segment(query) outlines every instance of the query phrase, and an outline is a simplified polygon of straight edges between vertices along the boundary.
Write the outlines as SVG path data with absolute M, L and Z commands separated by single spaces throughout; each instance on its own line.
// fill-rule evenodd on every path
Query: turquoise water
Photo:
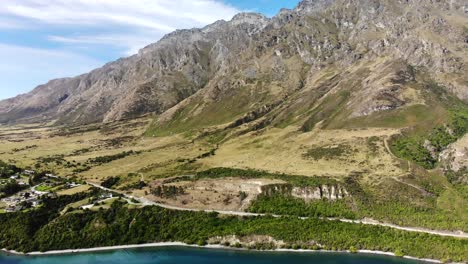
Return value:
M 392 257 L 373 255 L 328 253 L 300 253 L 256 252 L 228 250 L 206 249 L 174 247 L 167 247 L 163 248 L 128 250 L 121 250 L 109 252 L 93 253 L 87 253 L 71 255 L 33 257 L 20 257 L 0 256 L 0 264 L 106 264 L 177 264 L 181 263 L 200 264 L 283 264 L 310 264 L 314 263 L 327 264 L 414 264 L 422 262 L 408 260 Z

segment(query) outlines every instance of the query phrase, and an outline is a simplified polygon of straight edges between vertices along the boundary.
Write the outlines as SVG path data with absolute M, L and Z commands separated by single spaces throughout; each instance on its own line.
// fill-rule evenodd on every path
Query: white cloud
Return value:
M 174 24 L 182 24 L 188 20 L 192 24 L 196 24 L 200 25 L 209 23 L 219 19 L 231 18 L 238 10 L 232 7 L 216 1 L 210 0 L 100 0 L 44 0 L 40 1 L 36 0 L 3 0 L 0 8 L 0 12 L 23 17 L 30 18 L 53 24 L 90 24 L 103 22 L 147 27 L 157 29 L 169 30 L 173 29 Z
M 0 98 L 5 98 L 16 95 L 19 92 L 25 92 L 30 90 L 39 84 L 44 83 L 53 78 L 68 76 L 73 76 L 87 72 L 97 67 L 101 66 L 103 62 L 84 56 L 65 51 L 33 48 L 0 43 L 0 71 L 3 75 L 0 79 Z
M 156 41 L 163 35 L 176 29 L 198 27 L 204 26 L 221 19 L 229 19 L 240 11 L 235 8 L 214 0 L 2 0 L 0 7 L 0 14 L 15 17 L 23 22 L 28 20 L 31 25 L 39 23 L 60 27 L 64 29 L 70 28 L 83 27 L 90 31 L 96 31 L 92 34 L 56 35 L 51 39 L 62 43 L 99 44 L 107 44 L 122 47 L 123 43 L 127 44 L 125 53 L 134 52 L 139 48 Z M 120 39 L 120 43 L 107 41 L 102 37 L 110 33 L 108 40 L 115 38 Z
M 221 19 L 229 20 L 240 11 L 233 7 L 225 4 L 220 0 L 0 0 L 0 33 L 4 30 L 13 30 L 15 36 L 21 37 L 21 45 L 36 44 L 41 43 L 44 49 L 29 48 L 24 46 L 0 44 L 0 71 L 3 75 L 0 79 L 0 98 L 16 94 L 13 90 L 24 92 L 50 79 L 80 74 L 99 66 L 104 63 L 90 57 L 97 54 L 103 54 L 102 58 L 110 58 L 135 54 L 140 49 L 149 44 L 156 42 L 164 35 L 176 29 L 201 27 Z M 8 43 L 15 43 L 16 39 L 8 39 Z M 94 55 L 85 56 L 80 55 L 76 52 Z
M 134 34 L 114 34 L 92 35 L 66 36 L 68 37 L 54 35 L 48 36 L 48 40 L 69 45 L 90 44 L 112 46 L 116 46 L 124 49 L 125 51 L 124 55 L 128 56 L 137 53 L 139 49 L 155 41 L 163 36 L 163 33 L 153 32 L 150 34 L 143 34 L 134 32 Z

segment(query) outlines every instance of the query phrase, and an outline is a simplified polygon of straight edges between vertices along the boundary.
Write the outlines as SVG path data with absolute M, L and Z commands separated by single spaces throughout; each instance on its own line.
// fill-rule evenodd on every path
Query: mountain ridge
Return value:
M 230 21 L 218 21 L 201 29 L 178 30 L 165 36 L 161 40 L 142 49 L 138 54 L 109 63 L 88 73 L 72 78 L 57 79 L 39 86 L 29 93 L 10 99 L 0 101 L 0 123 L 54 122 L 58 124 L 84 124 L 98 122 L 108 122 L 153 113 L 167 117 L 173 112 L 172 108 L 182 109 L 186 101 L 201 93 L 205 99 L 211 97 L 218 100 L 216 93 L 237 89 L 247 82 L 260 82 L 257 72 L 261 67 L 255 65 L 262 61 L 276 66 L 263 71 L 263 77 L 283 84 L 279 86 L 294 86 L 331 65 L 344 68 L 357 62 L 378 60 L 388 57 L 389 63 L 399 60 L 412 67 L 422 66 L 438 81 L 463 100 L 467 100 L 466 78 L 463 74 L 466 62 L 466 28 L 460 27 L 466 19 L 468 8 L 460 1 L 382 1 L 361 0 L 356 2 L 343 0 L 304 0 L 294 10 L 283 10 L 272 18 L 252 13 L 240 13 Z M 378 98 L 371 98 L 373 110 L 389 110 L 403 105 L 397 95 L 383 104 L 378 103 Z M 301 71 L 310 70 L 298 76 L 285 76 L 291 73 L 289 68 Z M 353 111 L 355 117 L 371 111 L 365 109 Z M 264 104 L 278 99 L 274 92 Z M 423 22 L 431 22 L 430 28 L 424 26 Z M 248 106 L 243 113 L 255 110 Z M 240 75 L 237 82 L 232 79 Z M 291 93 L 282 88 L 284 94 Z M 376 91 L 367 89 L 372 94 Z

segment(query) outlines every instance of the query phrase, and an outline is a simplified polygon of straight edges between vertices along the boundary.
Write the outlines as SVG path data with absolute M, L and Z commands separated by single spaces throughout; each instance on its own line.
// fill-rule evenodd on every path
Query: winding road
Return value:
M 320 218 L 323 219 L 333 221 L 341 221 L 341 222 L 358 224 L 373 225 L 387 227 L 400 230 L 412 232 L 416 232 L 442 236 L 460 238 L 468 238 L 468 233 L 460 231 L 455 232 L 451 231 L 432 230 L 430 229 L 415 227 L 407 227 L 386 223 L 381 222 L 371 219 L 353 220 L 349 219 L 335 218 Z M 241 216 L 263 216 L 284 217 L 284 215 L 277 215 L 254 213 L 234 211 L 210 210 L 204 210 L 187 208 L 177 207 L 151 201 L 145 198 L 132 196 L 112 189 L 106 188 L 97 184 L 90 182 L 86 182 L 90 185 L 103 190 L 111 192 L 115 192 L 121 194 L 128 199 L 134 199 L 138 201 L 144 205 L 142 206 L 156 206 L 172 210 L 186 211 L 203 212 L 213 212 L 224 215 Z M 298 217 L 304 220 L 309 219 L 309 217 Z

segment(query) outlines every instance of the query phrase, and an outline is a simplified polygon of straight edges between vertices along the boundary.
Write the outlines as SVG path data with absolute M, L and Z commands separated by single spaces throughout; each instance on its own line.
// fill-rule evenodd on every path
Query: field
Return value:
M 86 185 L 81 185 L 77 187 L 65 190 L 58 191 L 57 194 L 60 195 L 71 195 L 82 192 L 89 190 L 91 186 L 84 184 Z
M 272 203 L 281 202 L 292 206 L 289 211 L 293 214 L 308 211 L 307 215 L 323 214 L 340 216 L 369 217 L 402 225 L 421 226 L 437 229 L 468 230 L 465 219 L 468 219 L 467 200 L 463 188 L 450 184 L 440 170 L 428 171 L 413 163 L 396 157 L 390 149 L 390 139 L 401 133 L 403 129 L 389 126 L 323 129 L 320 125 L 308 132 L 303 132 L 300 126 L 291 125 L 284 128 L 273 127 L 249 133 L 237 134 L 237 130 L 223 130 L 223 126 L 216 126 L 196 132 L 153 137 L 147 135 L 148 128 L 153 125 L 151 116 L 134 120 L 69 128 L 42 126 L 0 126 L 0 159 L 25 168 L 48 171 L 75 180 L 99 184 L 110 181 L 112 188 L 121 192 L 178 207 L 214 210 L 267 210 L 273 213 L 282 212 L 279 208 L 271 207 Z M 330 179 L 347 188 L 351 194 L 351 198 L 337 204 L 321 203 L 311 206 L 287 197 L 277 200 L 259 197 L 261 188 L 266 185 L 289 183 L 287 175 L 298 175 L 312 179 Z M 212 168 L 227 168 L 240 169 L 241 178 L 234 173 L 221 177 L 192 180 L 171 181 L 175 176 L 194 175 Z M 68 195 L 87 190 L 88 184 L 72 189 L 58 192 L 59 195 Z M 265 171 L 277 176 L 244 177 L 257 171 Z M 163 194 L 165 189 L 171 191 L 170 195 Z M 162 188 L 162 192 L 157 190 L 158 186 Z
M 342 178 L 353 172 L 357 172 L 367 175 L 371 175 L 375 179 L 396 176 L 403 174 L 397 163 L 387 151 L 384 146 L 384 139 L 399 132 L 394 129 L 366 129 L 344 130 L 317 130 L 307 133 L 298 132 L 296 127 L 289 127 L 285 129 L 270 129 L 259 135 L 249 134 L 227 142 L 220 147 L 215 156 L 203 160 L 203 164 L 209 167 L 226 167 L 259 169 L 282 173 L 310 176 L 329 176 L 337 178 Z M 306 156 L 308 152 L 315 152 L 321 149 L 332 149 L 345 148 L 345 155 L 331 155 L 318 159 Z M 371 147 L 369 142 L 375 137 L 379 138 L 373 142 Z
M 77 128 L 78 131 L 65 133 L 56 128 L 38 128 L 29 129 L 13 127 L 1 127 L 0 132 L 0 142 L 2 146 L 0 153 L 0 160 L 11 161 L 19 166 L 46 169 L 64 176 L 75 176 L 98 183 L 110 176 L 124 176 L 128 182 L 137 181 L 142 178 L 148 180 L 179 175 L 214 167 L 250 168 L 282 173 L 310 176 L 329 176 L 341 178 L 353 172 L 359 172 L 365 175 L 372 175 L 375 179 L 402 175 L 403 171 L 384 146 L 384 140 L 398 133 L 397 129 L 383 128 L 328 130 L 317 130 L 307 133 L 300 133 L 298 127 L 291 126 L 285 129 L 273 128 L 258 134 L 248 134 L 228 140 L 219 145 L 212 155 L 204 155 L 217 147 L 204 138 L 191 138 L 180 134 L 167 137 L 142 137 L 150 120 L 144 120 L 133 126 L 123 123 L 107 125 L 112 128 Z M 320 159 L 309 158 L 306 153 L 319 148 L 335 148 L 340 146 L 346 148 L 346 155 L 330 156 Z M 104 162 L 91 162 L 95 158 L 110 157 L 131 151 L 135 152 Z
M 107 127 L 80 127 L 68 130 L 59 128 L 45 127 L 26 128 L 22 127 L 0 127 L 0 141 L 3 145 L 0 151 L 0 159 L 12 162 L 20 166 L 50 170 L 62 176 L 70 176 L 75 175 L 82 178 L 99 182 L 104 178 L 118 174 L 126 174 L 140 170 L 151 170 L 151 168 L 167 167 L 168 172 L 177 158 L 196 156 L 204 151 L 198 149 L 200 148 L 186 147 L 191 142 L 181 137 L 177 136 L 166 138 L 140 138 L 141 134 L 145 131 L 147 119 L 126 123 L 111 124 Z M 95 158 L 118 154 L 127 151 L 134 151 L 140 153 L 136 155 L 129 155 L 121 159 L 107 163 L 91 164 L 89 170 L 82 169 L 86 162 Z M 176 155 L 182 153 L 186 155 Z

